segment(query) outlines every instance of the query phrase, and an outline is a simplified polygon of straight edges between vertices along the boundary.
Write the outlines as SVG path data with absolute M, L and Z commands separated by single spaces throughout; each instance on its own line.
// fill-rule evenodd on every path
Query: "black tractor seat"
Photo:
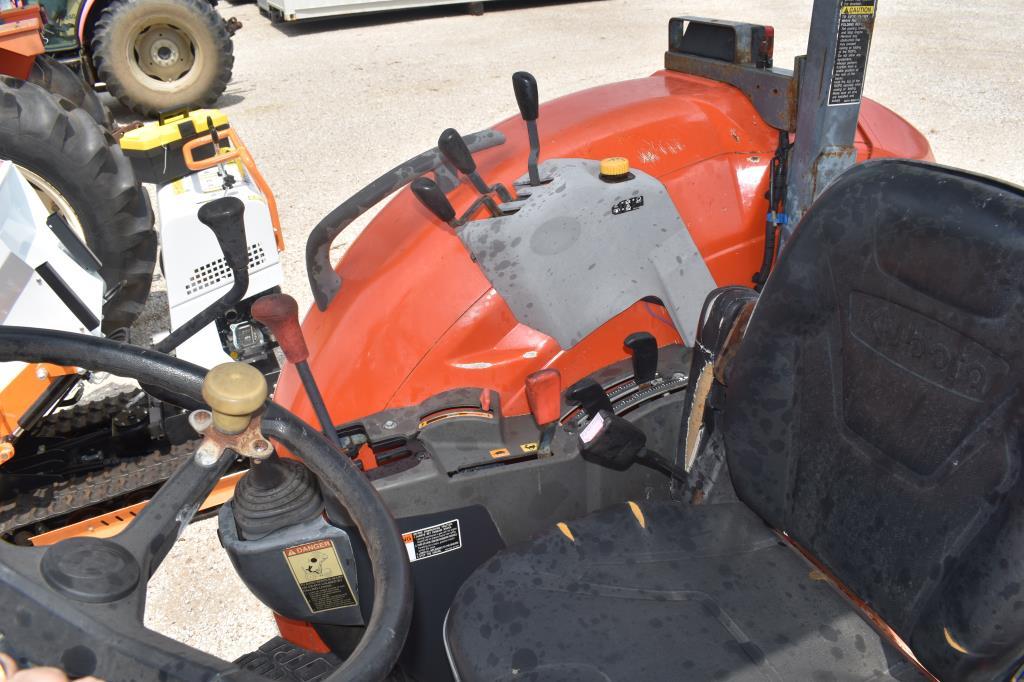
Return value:
M 1021 475 L 1024 421 L 1024 191 L 995 181 L 927 164 L 890 160 L 858 165 L 833 184 L 807 212 L 760 297 L 742 342 L 726 371 L 720 429 L 736 501 L 695 506 L 672 502 L 622 504 L 561 525 L 522 545 L 501 552 L 464 583 L 449 612 L 445 634 L 453 670 L 459 680 L 615 681 L 638 680 L 909 680 L 1017 680 L 1024 658 L 1024 482 Z M 928 672 L 922 672 L 890 642 L 899 638 Z M 867 612 L 887 625 L 876 631 Z M 799 545 L 821 568 L 804 558 L 792 545 Z
M 630 503 L 609 508 L 551 530 L 526 545 L 505 551 L 483 567 L 460 591 L 448 615 L 449 652 L 460 680 L 524 680 L 552 682 L 600 682 L 626 680 L 918 680 L 921 675 L 861 617 L 826 580 L 824 575 L 791 549 L 742 502 L 693 506 L 670 502 Z

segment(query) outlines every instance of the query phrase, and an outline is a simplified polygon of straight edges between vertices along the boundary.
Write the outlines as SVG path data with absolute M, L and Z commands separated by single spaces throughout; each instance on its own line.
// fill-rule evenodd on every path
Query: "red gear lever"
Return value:
M 558 369 L 548 368 L 531 373 L 525 380 L 525 388 L 527 400 L 532 414 L 537 424 L 541 429 L 541 436 L 537 453 L 542 456 L 549 455 L 558 421 L 561 415 L 561 377 Z
M 255 301 L 251 307 L 252 317 L 267 327 L 271 331 L 288 360 L 294 364 L 325 436 L 341 449 L 341 442 L 307 361 L 309 354 L 298 318 L 298 307 L 294 298 L 286 294 L 268 294 Z
M 527 376 L 525 382 L 526 397 L 531 411 L 538 426 L 544 426 L 558 420 L 561 415 L 561 379 L 560 372 L 556 369 L 549 368 L 536 371 Z
M 308 358 L 309 353 L 299 324 L 297 303 L 294 298 L 286 294 L 268 294 L 255 301 L 251 307 L 251 313 L 254 318 L 270 329 L 288 360 L 293 363 L 305 362 Z

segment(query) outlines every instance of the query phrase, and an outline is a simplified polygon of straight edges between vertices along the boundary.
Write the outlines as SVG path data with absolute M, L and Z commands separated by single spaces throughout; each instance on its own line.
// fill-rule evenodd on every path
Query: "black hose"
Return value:
M 264 433 L 278 440 L 297 456 L 318 476 L 323 487 L 341 501 L 365 541 L 371 560 L 376 595 L 365 636 L 343 665 L 326 679 L 330 682 L 346 680 L 379 681 L 389 674 L 401 653 L 412 617 L 412 578 L 404 546 L 393 518 L 376 490 L 350 459 L 341 455 L 320 432 L 280 406 L 271 403 L 267 406 L 262 422 Z M 104 371 L 149 385 L 160 386 L 165 395 L 178 396 L 184 404 L 202 403 L 201 389 L 206 370 L 187 362 L 153 351 L 98 337 L 22 327 L 0 326 L 0 361 L 44 362 Z

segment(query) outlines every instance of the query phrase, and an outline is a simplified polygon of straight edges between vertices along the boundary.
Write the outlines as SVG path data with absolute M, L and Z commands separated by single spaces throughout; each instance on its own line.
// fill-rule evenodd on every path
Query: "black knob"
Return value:
M 425 177 L 419 177 L 410 184 L 414 194 L 423 205 L 442 221 L 449 223 L 455 220 L 455 213 L 454 209 L 444 193 L 433 180 Z
M 440 136 L 438 142 L 438 148 L 447 160 L 462 173 L 466 175 L 476 172 L 476 164 L 469 149 L 462 136 L 454 128 L 447 128 Z
M 248 268 L 248 250 L 244 222 L 244 204 L 237 196 L 220 197 L 205 204 L 198 211 L 198 219 L 212 230 L 217 239 L 225 260 L 234 274 Z
M 539 99 L 537 82 L 533 75 L 527 72 L 521 71 L 513 74 L 512 80 L 516 99 L 522 118 L 527 121 L 535 121 L 538 117 Z
M 601 385 L 592 379 L 586 377 L 570 387 L 566 392 L 566 401 L 580 405 L 589 417 L 593 417 L 602 410 L 613 412 L 612 404 Z
M 630 335 L 624 340 L 624 345 L 632 352 L 632 362 L 636 384 L 650 383 L 656 376 L 658 361 L 658 349 L 657 342 L 654 336 L 647 332 L 637 332 Z

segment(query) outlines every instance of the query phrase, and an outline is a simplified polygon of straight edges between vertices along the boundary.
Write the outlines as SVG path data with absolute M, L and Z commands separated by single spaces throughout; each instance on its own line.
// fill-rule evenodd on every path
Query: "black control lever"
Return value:
M 524 71 L 513 73 L 512 81 L 516 99 L 522 117 L 526 123 L 530 147 L 530 152 L 528 160 L 528 169 L 530 185 L 537 186 L 541 184 L 538 165 L 540 145 L 537 124 L 537 120 L 539 113 L 539 98 L 537 82 L 533 75 Z
M 635 332 L 624 339 L 624 344 L 632 354 L 632 363 L 635 381 L 638 385 L 650 383 L 656 377 L 659 353 L 656 338 L 648 332 Z
M 486 197 L 485 204 L 495 217 L 501 214 L 488 195 L 492 191 L 496 191 L 502 201 L 507 202 L 512 201 L 513 197 L 504 186 L 500 184 L 493 186 L 488 185 L 479 174 L 475 161 L 463 137 L 453 128 L 447 128 L 440 136 L 438 140 L 438 148 L 449 163 L 469 178 L 474 187 L 481 196 Z
M 645 433 L 633 423 L 606 410 L 600 410 L 579 433 L 577 443 L 582 457 L 589 462 L 617 471 L 625 471 L 634 464 L 639 464 L 662 472 L 685 485 L 688 479 L 687 472 L 666 458 L 646 447 L 647 438 Z
M 454 228 L 459 226 L 454 209 L 444 193 L 433 180 L 425 177 L 419 177 L 411 183 L 412 192 L 421 203 L 438 218 Z
M 157 351 L 167 353 L 179 346 L 239 302 L 244 296 L 249 286 L 248 251 L 244 222 L 244 203 L 236 197 L 229 196 L 216 199 L 201 206 L 198 212 L 198 219 L 213 231 L 227 265 L 233 276 L 233 284 L 226 294 L 155 345 Z
M 586 412 L 588 416 L 592 418 L 602 410 L 609 412 L 613 411 L 611 402 L 604 390 L 597 382 L 590 378 L 585 378 L 574 384 L 566 391 L 566 398 L 567 402 L 578 404 Z

